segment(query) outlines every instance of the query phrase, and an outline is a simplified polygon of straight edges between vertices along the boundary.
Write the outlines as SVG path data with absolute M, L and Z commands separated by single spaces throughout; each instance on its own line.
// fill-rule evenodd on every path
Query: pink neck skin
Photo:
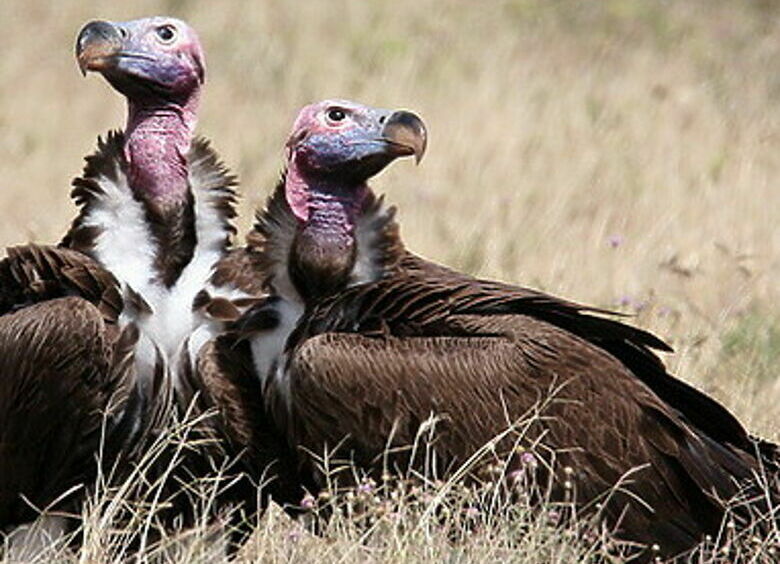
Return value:
M 326 179 L 314 178 L 301 171 L 295 159 L 292 159 L 285 178 L 285 191 L 287 201 L 297 219 L 302 223 L 304 230 L 310 233 L 317 233 L 324 244 L 333 243 L 340 247 L 352 244 L 356 217 L 369 191 L 367 184 L 347 185 Z
M 146 200 L 161 205 L 178 204 L 186 201 L 189 189 L 188 172 L 186 157 L 189 151 L 197 119 L 196 113 L 199 100 L 199 92 L 195 91 L 183 104 L 159 100 L 129 101 L 124 153 L 129 169 L 129 181 L 131 189 Z

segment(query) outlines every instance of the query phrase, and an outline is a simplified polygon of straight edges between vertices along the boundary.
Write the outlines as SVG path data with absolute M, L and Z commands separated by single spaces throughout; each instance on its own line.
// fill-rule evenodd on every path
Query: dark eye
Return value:
M 168 43 L 174 40 L 176 36 L 176 29 L 171 25 L 164 25 L 156 28 L 156 33 L 159 39 L 164 42 Z
M 346 117 L 346 113 L 343 109 L 337 108 L 332 108 L 328 110 L 327 115 L 328 120 L 332 122 L 339 122 L 343 121 Z

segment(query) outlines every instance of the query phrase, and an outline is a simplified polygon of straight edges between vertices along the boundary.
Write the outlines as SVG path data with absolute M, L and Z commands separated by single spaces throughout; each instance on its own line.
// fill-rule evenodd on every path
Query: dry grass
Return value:
M 431 135 L 429 154 L 419 169 L 400 163 L 374 184 L 398 205 L 406 243 L 421 254 L 477 274 L 533 285 L 577 300 L 638 313 L 636 322 L 671 341 L 677 352 L 666 360 L 676 373 L 726 403 L 756 434 L 780 439 L 780 385 L 777 378 L 780 355 L 780 191 L 776 185 L 780 166 L 780 4 L 766 0 L 663 2 L 655 0 L 506 0 L 491 2 L 407 0 L 388 2 L 191 2 L 186 0 L 60 3 L 2 0 L 0 10 L 0 244 L 58 240 L 73 214 L 67 187 L 98 133 L 122 125 L 124 106 L 100 79 L 81 80 L 72 57 L 74 36 L 82 23 L 97 17 L 123 19 L 161 12 L 185 17 L 198 29 L 208 53 L 209 73 L 200 131 L 209 136 L 243 180 L 242 228 L 249 226 L 251 210 L 262 203 L 279 171 L 282 143 L 299 105 L 335 95 L 384 106 L 414 108 L 426 119 Z M 355 535 L 292 544 L 275 513 L 260 526 L 263 560 L 352 560 L 365 557 Z M 494 560 L 493 541 L 476 535 L 474 552 L 459 554 L 444 542 L 425 548 L 413 537 L 388 536 L 383 541 L 394 548 L 376 560 Z
M 319 462 L 329 484 L 316 498 L 307 494 L 300 502 L 301 518 L 292 522 L 276 505 L 261 517 L 248 522 L 254 533 L 234 557 L 238 562 L 398 562 L 426 564 L 432 562 L 512 562 L 520 564 L 567 564 L 575 562 L 623 562 L 637 551 L 630 543 L 617 542 L 599 517 L 600 507 L 590 517 L 577 516 L 574 510 L 577 493 L 576 482 L 568 487 L 566 499 L 552 502 L 549 497 L 550 482 L 536 477 L 535 469 L 541 462 L 529 449 L 516 447 L 524 462 L 519 470 L 515 462 L 509 481 L 507 463 L 495 458 L 495 445 L 507 439 L 519 445 L 538 414 L 516 422 L 452 473 L 446 481 L 437 478 L 431 464 L 435 446 L 428 442 L 436 420 L 425 421 L 412 448 L 429 469 L 424 475 L 411 470 L 402 475 L 386 473 L 376 482 L 346 461 L 324 457 Z M 171 472 L 182 460 L 180 456 L 167 457 L 172 450 L 181 453 L 193 446 L 192 437 L 199 423 L 211 415 L 207 413 L 172 422 L 126 479 L 114 484 L 110 475 L 100 475 L 83 508 L 79 528 L 67 535 L 44 540 L 38 549 L 17 553 L 0 560 L 3 564 L 60 562 L 70 564 L 88 562 L 121 563 L 141 554 L 140 561 L 164 564 L 227 561 L 226 549 L 232 525 L 231 510 L 215 510 L 214 501 L 229 475 L 217 468 L 212 476 L 190 481 L 186 489 L 204 517 L 195 527 L 169 529 L 159 518 L 170 501 L 163 492 L 165 481 L 158 468 L 161 459 Z M 697 548 L 686 562 L 705 564 L 729 562 L 773 563 L 780 546 L 780 531 L 757 532 L 757 527 L 733 528 L 727 516 L 720 531 Z M 599 500 L 605 505 L 633 479 L 630 472 Z M 476 473 L 481 481 L 464 485 L 462 476 Z M 63 512 L 46 511 L 48 515 L 61 516 Z M 41 520 L 32 527 L 46 527 Z M 204 516 L 219 514 L 217 520 Z

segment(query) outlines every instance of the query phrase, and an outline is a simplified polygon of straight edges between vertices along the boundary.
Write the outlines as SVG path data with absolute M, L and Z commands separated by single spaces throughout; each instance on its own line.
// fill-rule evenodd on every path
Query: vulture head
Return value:
M 371 199 L 367 181 L 399 157 L 414 155 L 419 162 L 426 148 L 427 134 L 422 120 L 414 114 L 403 110 L 394 111 L 374 108 L 343 100 L 327 100 L 304 107 L 296 119 L 287 144 L 287 169 L 284 185 L 285 198 L 298 224 L 288 263 L 290 278 L 301 296 L 309 300 L 336 292 L 351 282 L 357 264 L 375 262 L 364 253 L 371 253 L 356 238 L 356 226 Z
M 189 205 L 188 173 L 184 157 L 190 150 L 197 119 L 197 110 L 205 72 L 204 53 L 195 31 L 183 21 L 167 17 L 153 17 L 118 23 L 94 20 L 83 27 L 76 40 L 76 56 L 81 72 L 93 71 L 101 73 L 113 87 L 128 99 L 128 118 L 123 141 L 124 158 L 128 166 L 128 183 L 140 199 L 150 204 L 157 214 L 184 209 Z
M 328 185 L 345 189 L 362 187 L 368 179 L 377 174 L 398 157 L 413 155 L 418 163 L 425 151 L 427 139 L 426 127 L 419 117 L 408 111 L 379 109 L 344 100 L 326 100 L 304 107 L 299 113 L 286 146 L 288 170 L 311 186 Z M 296 216 L 303 221 L 308 220 L 309 212 L 307 202 L 309 194 L 291 185 L 287 193 L 288 201 Z
M 124 22 L 93 21 L 85 25 L 79 33 L 76 43 L 76 55 L 81 72 L 93 71 L 101 73 L 115 89 L 131 99 L 151 97 L 164 99 L 185 100 L 198 90 L 204 81 L 205 73 L 204 54 L 195 31 L 183 21 L 167 17 L 152 17 Z

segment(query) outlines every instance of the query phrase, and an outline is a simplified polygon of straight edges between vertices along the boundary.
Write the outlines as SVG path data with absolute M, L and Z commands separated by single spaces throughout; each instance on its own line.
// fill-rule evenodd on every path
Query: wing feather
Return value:
M 445 334 L 458 324 L 455 319 L 468 316 L 499 317 L 509 315 L 521 315 L 541 321 L 563 330 L 610 354 L 663 400 L 686 417 L 689 421 L 717 441 L 728 443 L 752 454 L 758 447 L 771 465 L 779 457 L 772 444 L 754 440 L 725 407 L 693 387 L 669 374 L 654 350 L 669 351 L 670 347 L 650 333 L 606 317 L 610 312 L 559 299 L 537 291 L 501 283 L 475 279 L 428 262 L 408 254 L 403 263 L 404 275 L 390 277 L 375 283 L 350 288 L 312 308 L 297 331 L 296 340 L 328 332 L 368 332 L 383 328 L 388 333 L 396 336 L 434 334 L 446 327 Z
M 110 387 L 107 376 L 110 372 L 113 336 L 100 311 L 86 300 L 74 297 L 55 299 L 0 317 L 0 447 L 0 526 L 33 518 L 32 509 L 21 499 L 22 494 L 39 507 L 44 507 L 61 493 L 82 482 L 96 471 L 94 456 L 101 436 L 102 412 L 107 403 Z
M 117 319 L 122 308 L 122 301 L 118 283 L 111 273 L 89 257 L 77 251 L 59 247 L 30 244 L 7 249 L 7 256 L 0 263 L 0 315 L 37 303 L 56 298 L 68 296 L 79 296 L 96 306 L 101 312 L 106 320 L 112 321 Z
M 702 530 L 716 533 L 726 500 L 740 492 L 737 483 L 750 481 L 755 462 L 746 452 L 714 441 L 661 400 L 614 355 L 555 325 L 527 315 L 478 315 L 471 313 L 449 316 L 419 334 L 389 334 L 376 337 L 342 331 L 321 333 L 296 341 L 287 368 L 291 398 L 290 442 L 317 454 L 341 444 L 340 456 L 367 468 L 376 468 L 388 445 L 396 451 L 391 463 L 399 470 L 423 466 L 409 454 L 420 424 L 432 415 L 438 418 L 434 455 L 439 468 L 452 468 L 465 462 L 476 451 L 514 423 L 523 422 L 497 444 L 496 457 L 520 464 L 510 456 L 517 441 L 531 449 L 543 444 L 542 456 L 554 454 L 559 498 L 564 498 L 562 467 L 574 468 L 573 479 L 584 501 L 599 499 L 626 475 L 632 478 L 614 494 L 606 511 L 630 539 L 651 542 L 664 539 L 671 554 L 697 543 Z

